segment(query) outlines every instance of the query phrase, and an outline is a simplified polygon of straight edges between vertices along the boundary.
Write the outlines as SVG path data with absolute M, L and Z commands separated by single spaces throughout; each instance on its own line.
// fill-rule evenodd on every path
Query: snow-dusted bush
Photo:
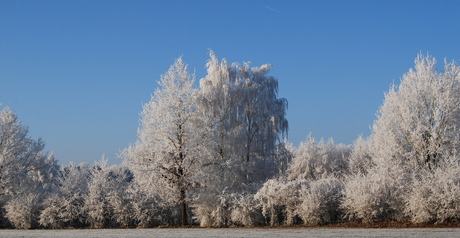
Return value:
M 341 177 L 347 173 L 348 163 L 346 162 L 351 151 L 350 147 L 340 144 L 334 144 L 333 139 L 329 140 L 327 143 L 322 140 L 320 142 L 316 142 L 314 138 L 310 135 L 309 135 L 306 142 L 302 142 L 294 153 L 294 157 L 289 165 L 287 172 L 287 179 L 290 180 L 300 179 L 313 180 L 317 180 L 323 178 L 327 178 L 331 176 Z
M 100 163 L 95 164 L 92 170 L 91 179 L 88 184 L 88 192 L 84 198 L 84 205 L 83 209 L 87 211 L 88 218 L 88 222 L 92 228 L 100 228 L 107 227 L 111 214 L 111 210 L 108 203 L 107 198 L 107 193 L 106 188 L 107 182 L 105 172 L 107 164 L 107 160 L 102 159 Z
M 125 167 L 117 165 L 108 166 L 107 163 L 108 163 L 107 159 L 103 158 L 93 166 L 91 179 L 88 185 L 88 193 L 85 197 L 85 204 L 84 209 L 87 210 L 88 220 L 92 228 L 115 227 L 121 226 L 126 227 L 130 226 L 132 222 L 131 204 L 129 191 L 133 177 L 132 173 Z
M 88 181 L 91 175 L 91 170 L 88 164 L 83 163 L 78 166 L 70 164 L 63 169 L 60 176 L 58 178 L 58 190 L 44 201 L 44 205 L 45 209 L 41 212 L 39 223 L 43 226 L 53 228 L 78 227 L 83 227 L 87 226 L 88 219 L 86 210 L 84 208 L 85 201 L 88 191 Z
M 230 226 L 231 222 L 231 211 L 229 210 L 231 206 L 231 195 L 224 190 L 221 194 L 217 195 L 213 194 L 212 196 L 205 194 L 200 194 L 198 199 L 192 206 L 194 214 L 194 219 L 199 222 L 201 227 L 225 227 Z
M 305 180 L 296 180 L 289 182 L 284 182 L 273 179 L 266 181 L 260 190 L 255 194 L 254 199 L 256 199 L 259 205 L 262 209 L 262 213 L 266 219 L 266 223 L 270 224 L 271 226 L 284 224 L 289 225 L 296 223 L 296 210 L 299 204 L 301 203 L 299 194 L 303 187 L 309 187 L 309 182 Z
M 258 225 L 263 223 L 263 217 L 262 212 L 258 205 L 256 200 L 254 198 L 254 194 L 233 194 L 233 203 L 231 209 L 231 220 L 234 225 L 250 226 L 250 227 Z
M 299 199 L 301 202 L 296 209 L 296 213 L 302 220 L 304 224 L 313 225 L 318 225 L 325 224 L 337 221 L 341 218 L 342 214 L 340 206 L 342 196 L 343 184 L 337 178 L 326 178 L 309 183 L 309 186 L 302 186 Z
M 409 193 L 406 198 L 405 214 L 414 222 L 439 222 L 460 221 L 460 167 L 457 160 L 451 162 L 443 163 L 433 170 L 424 170 L 417 173 L 413 176 L 413 182 Z
M 203 203 L 199 203 L 201 204 L 192 204 L 192 208 L 193 214 L 194 214 L 193 219 L 198 222 L 201 227 L 209 227 L 213 226 L 213 221 L 215 221 L 212 216 L 213 208 L 216 206 L 212 206 L 215 204 Z
M 460 166 L 456 163 L 454 164 L 446 164 L 445 166 L 441 166 L 434 171 L 435 181 L 436 181 L 435 185 L 433 189 L 434 199 L 431 200 L 433 205 L 437 203 L 435 207 L 437 212 L 437 221 L 443 222 L 456 221 L 456 222 L 460 221 L 460 176 L 459 178 L 460 171 Z
M 295 157 L 290 161 L 285 175 L 280 177 L 280 179 L 270 179 L 260 188 L 254 197 L 257 201 L 268 224 L 272 225 L 279 225 L 283 224 L 290 225 L 298 223 L 302 220 L 305 224 L 316 225 L 337 221 L 342 215 L 340 205 L 342 195 L 343 185 L 336 177 L 343 178 L 348 174 L 348 157 L 351 152 L 351 147 L 340 144 L 336 144 L 331 140 L 326 143 L 322 140 L 317 143 L 310 134 L 306 142 L 302 142 L 298 149 L 291 149 Z
M 410 191 L 407 195 L 405 199 L 406 204 L 404 212 L 414 222 L 419 223 L 437 221 L 437 209 L 440 208 L 440 201 L 436 201 L 437 196 L 434 193 L 435 186 L 438 186 L 435 176 L 432 171 L 423 170 L 417 173 L 417 175 L 413 175 L 413 180 Z
M 367 222 L 389 220 L 399 220 L 403 218 L 404 200 L 404 196 L 410 181 L 407 174 L 399 167 L 395 165 L 390 167 L 375 167 L 371 169 L 364 175 L 359 173 L 351 176 L 346 180 L 344 187 L 344 197 L 341 206 L 344 210 L 348 219 Z
M 131 206 L 132 206 L 132 215 L 137 227 L 144 228 L 151 227 L 157 224 L 156 215 L 158 213 L 159 209 L 157 202 L 155 201 L 155 197 L 148 194 L 143 190 L 136 184 L 133 188 L 132 194 L 133 198 Z
M 349 166 L 349 174 L 356 174 L 360 173 L 362 174 L 366 174 L 368 170 L 374 166 L 374 164 L 372 160 L 370 148 L 370 140 L 362 138 L 362 136 L 360 136 L 355 140 L 353 144 L 353 148 L 348 160 Z
M 181 210 L 178 206 L 176 195 L 177 195 L 176 190 L 161 180 L 145 180 L 134 177 L 134 180 L 128 191 L 130 202 L 127 206 L 131 206 L 131 210 L 127 210 L 127 212 L 131 212 L 134 226 L 146 228 L 148 227 L 163 226 L 180 225 L 181 221 L 180 218 Z M 128 219 L 128 214 L 123 215 Z
M 38 219 L 41 208 L 41 200 L 40 195 L 33 193 L 29 194 L 26 194 L 18 196 L 13 199 L 7 203 L 5 207 L 6 211 L 6 216 L 9 220 L 14 226 L 15 228 L 20 229 L 28 229 L 37 227 Z
M 112 210 L 112 217 L 111 219 L 114 226 L 128 227 L 132 225 L 133 221 L 132 208 L 132 198 L 131 189 L 133 181 L 133 175 L 131 171 L 126 167 L 117 165 L 113 165 L 108 168 L 106 177 L 108 185 L 104 188 L 109 191 L 107 192 L 108 199 L 108 203 Z
M 194 219 L 199 222 L 201 227 L 218 227 L 241 226 L 253 226 L 264 223 L 262 213 L 252 193 L 227 193 L 224 191 L 223 193 L 213 198 L 206 196 L 207 195 L 202 196 L 198 203 L 193 204 Z M 205 196 L 209 199 L 204 199 Z

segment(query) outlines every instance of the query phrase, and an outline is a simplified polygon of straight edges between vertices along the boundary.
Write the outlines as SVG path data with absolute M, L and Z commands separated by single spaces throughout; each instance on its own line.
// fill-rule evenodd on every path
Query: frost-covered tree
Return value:
M 118 227 L 122 227 L 126 228 L 134 225 L 134 221 L 132 211 L 133 210 L 132 206 L 133 194 L 132 196 L 133 177 L 133 173 L 126 167 L 122 165 L 111 165 L 106 170 L 105 182 L 107 185 L 103 187 L 107 192 L 108 203 L 112 211 L 111 213 L 112 217 L 110 226 Z
M 251 198 L 263 182 L 285 170 L 291 155 L 282 142 L 287 133 L 288 123 L 285 117 L 287 106 L 287 100 L 283 98 L 278 98 L 278 81 L 273 77 L 268 75 L 271 65 L 264 65 L 257 67 L 251 67 L 249 62 L 242 64 L 234 63 L 229 65 L 225 59 L 219 60 L 213 51 L 209 51 L 210 58 L 207 63 L 207 76 L 200 80 L 198 111 L 201 117 L 202 130 L 206 135 L 206 155 L 210 159 L 202 166 L 204 186 L 200 187 L 193 205 L 195 216 L 202 226 L 250 225 L 256 223 L 257 212 L 254 210 L 249 217 L 243 214 L 248 210 L 242 208 L 251 203 Z
M 309 225 L 317 225 L 340 221 L 343 216 L 343 211 L 340 206 L 342 199 L 344 186 L 342 180 L 349 174 L 348 161 L 352 148 L 342 144 L 335 144 L 331 138 L 327 143 L 323 140 L 316 142 L 313 136 L 309 135 L 306 141 L 301 143 L 298 148 L 294 148 L 288 145 L 285 148 L 292 157 L 284 173 L 276 179 L 271 179 L 264 183 L 262 187 L 257 191 L 255 197 L 262 209 L 264 215 L 269 225 L 284 224 L 290 225 L 302 223 Z
M 397 220 L 406 219 L 408 215 L 415 222 L 436 220 L 441 221 L 446 217 L 433 214 L 450 210 L 456 205 L 446 208 L 434 204 L 445 204 L 444 200 L 456 193 L 458 184 L 455 180 L 449 181 L 439 179 L 440 171 L 449 168 L 445 172 L 446 176 L 454 170 L 442 165 L 448 160 L 457 161 L 459 144 L 460 102 L 460 69 L 454 62 L 446 63 L 443 72 L 438 72 L 435 67 L 437 61 L 431 56 L 418 55 L 415 61 L 415 69 L 411 69 L 403 77 L 399 86 L 392 85 L 389 92 L 385 94 L 385 100 L 377 115 L 377 119 L 372 128 L 372 133 L 369 141 L 357 143 L 351 162 L 359 168 L 355 173 L 347 178 L 344 191 L 343 207 L 351 219 L 367 221 L 382 220 Z M 372 158 L 372 162 L 367 161 L 367 156 Z M 456 204 L 455 198 L 450 204 Z M 443 187 L 449 187 L 449 189 L 439 189 Z M 456 217 L 448 215 L 448 219 Z M 446 191 L 452 188 L 452 193 Z
M 238 90 L 238 97 L 242 100 L 238 103 L 239 121 L 243 129 L 243 137 L 245 144 L 244 149 L 244 157 L 247 163 L 253 158 L 259 158 L 266 159 L 273 155 L 274 151 L 282 133 L 286 133 L 288 128 L 288 123 L 285 117 L 287 105 L 287 100 L 283 98 L 277 98 L 278 86 L 278 81 L 273 77 L 267 75 L 271 67 L 270 65 L 263 65 L 260 67 L 250 67 L 250 63 L 248 62 L 242 65 L 238 65 L 238 78 L 240 86 L 240 90 Z
M 296 208 L 296 213 L 302 220 L 304 224 L 313 225 L 321 225 L 339 221 L 341 220 L 343 214 L 340 206 L 342 197 L 343 183 L 336 178 L 330 177 L 314 181 L 308 184 L 310 186 L 303 186 L 300 191 L 299 198 L 300 203 Z
M 232 201 L 232 205 L 231 209 L 230 218 L 233 224 L 236 225 L 247 226 L 252 227 L 258 225 L 263 224 L 263 217 L 262 212 L 257 203 L 254 197 L 254 194 L 248 193 L 239 193 L 234 195 Z
M 214 52 L 210 51 L 210 58 L 207 64 L 207 76 L 200 80 L 200 111 L 208 121 L 209 135 L 212 139 L 211 152 L 214 162 L 221 165 L 229 163 L 236 167 L 240 167 L 244 170 L 240 172 L 246 183 L 263 180 L 269 176 L 268 171 L 273 175 L 277 168 L 273 167 L 274 157 L 279 144 L 287 133 L 288 123 L 285 117 L 287 108 L 287 100 L 283 98 L 278 98 L 278 82 L 274 77 L 267 75 L 272 67 L 268 64 L 252 68 L 250 62 L 229 65 L 224 58 L 220 63 Z M 264 163 L 269 166 L 263 167 L 265 176 L 257 174 Z M 225 168 L 224 171 L 233 171 Z
M 309 181 L 300 179 L 287 182 L 274 179 L 271 179 L 266 181 L 254 196 L 262 210 L 262 212 L 267 222 L 270 226 L 279 225 L 292 225 L 296 223 L 296 210 L 301 202 L 300 197 L 300 193 L 304 188 L 309 186 Z
M 418 223 L 437 222 L 456 222 L 460 221 L 460 168 L 459 161 L 455 158 L 450 158 L 439 163 L 437 167 L 431 171 L 423 170 L 413 175 L 412 183 L 410 185 L 410 191 L 406 196 L 404 201 L 406 205 L 404 210 L 405 214 L 414 222 Z
M 348 165 L 348 158 L 351 152 L 350 147 L 342 144 L 335 144 L 331 138 L 327 143 L 322 140 L 316 142 L 313 136 L 309 135 L 306 141 L 301 143 L 294 153 L 294 156 L 287 170 L 286 175 L 288 180 L 302 179 L 311 180 L 316 180 L 333 176 L 342 177 L 347 173 Z
M 235 129 L 235 119 L 237 99 L 235 96 L 237 89 L 236 74 L 235 70 L 229 65 L 224 58 L 220 63 L 213 51 L 210 51 L 210 58 L 206 65 L 207 69 L 207 73 L 206 77 L 200 80 L 200 113 L 202 114 L 206 124 L 209 128 L 209 133 L 212 138 L 211 142 L 211 146 L 212 155 L 217 159 L 224 160 L 228 160 L 233 156 L 235 148 L 232 145 L 236 143 L 238 133 Z
M 3 108 L 0 112 L 0 202 L 1 216 L 0 220 L 3 227 L 8 225 L 5 219 L 5 215 L 14 226 L 18 228 L 30 228 L 36 226 L 39 212 L 43 198 L 52 191 L 55 185 L 55 178 L 59 167 L 52 154 L 48 154 L 43 151 L 45 145 L 41 139 L 35 140 L 28 137 L 28 128 L 22 125 L 15 113 L 8 108 Z
M 309 225 L 316 225 L 327 224 L 333 222 L 341 221 L 343 216 L 343 211 L 340 206 L 343 194 L 343 184 L 339 179 L 332 177 L 314 180 L 297 179 L 290 181 L 272 179 L 268 180 L 254 196 L 257 203 L 262 209 L 262 213 L 266 219 L 265 222 L 271 226 L 278 225 L 290 225 L 302 223 Z
M 7 203 L 5 207 L 6 212 L 6 216 L 11 223 L 18 229 L 25 229 L 36 228 L 38 225 L 38 219 L 40 212 L 42 208 L 42 197 L 36 193 L 32 192 L 29 194 L 25 194 L 20 196 L 16 196 Z
M 91 175 L 91 169 L 89 165 L 85 163 L 76 166 L 71 163 L 63 168 L 58 178 L 58 190 L 47 198 L 44 202 L 44 209 L 40 215 L 40 224 L 45 227 L 55 228 L 78 227 L 86 227 L 88 224 L 88 216 L 87 212 L 84 208 L 85 202 L 88 192 L 88 185 Z
M 82 209 L 86 210 L 88 215 L 88 223 L 90 223 L 91 228 L 99 228 L 108 227 L 110 222 L 111 217 L 113 212 L 109 205 L 108 198 L 108 190 L 109 192 L 106 176 L 107 160 L 102 157 L 101 161 L 96 163 L 93 168 L 91 172 L 91 178 L 88 184 L 88 192 L 84 198 L 84 206 Z
M 92 169 L 91 178 L 88 185 L 88 192 L 84 199 L 85 201 L 84 208 L 87 212 L 88 216 L 88 221 L 92 228 L 123 227 L 129 227 L 133 222 L 132 207 L 130 190 L 133 177 L 132 173 L 125 166 L 116 165 L 108 166 L 108 160 L 104 157 L 98 162 L 96 162 Z
M 349 166 L 349 173 L 352 174 L 366 174 L 368 170 L 372 168 L 375 165 L 372 161 L 371 153 L 370 148 L 370 141 L 369 139 L 365 139 L 361 136 L 359 136 L 354 142 L 352 147 L 352 151 L 350 155 L 348 160 Z
M 393 85 L 385 96 L 384 102 L 377 115 L 377 119 L 372 128 L 372 148 L 374 161 L 381 164 L 390 163 L 399 163 L 409 168 L 433 168 L 446 157 L 452 156 L 459 149 L 460 101 L 460 69 L 454 62 L 445 64 L 444 72 L 438 72 L 435 67 L 436 61 L 433 57 L 419 54 L 415 61 L 415 69 L 411 69 L 403 77 L 399 86 Z
M 344 211 L 348 219 L 352 221 L 358 221 L 369 222 L 378 221 L 401 220 L 404 218 L 403 212 L 405 205 L 404 200 L 408 187 L 408 176 L 400 166 L 376 166 L 368 170 L 366 174 L 357 173 L 347 178 L 345 182 L 341 207 Z
M 135 145 L 124 152 L 124 157 L 131 167 L 137 179 L 147 180 L 164 183 L 175 190 L 175 194 L 168 195 L 176 198 L 180 205 L 182 226 L 187 224 L 187 199 L 186 194 L 195 183 L 193 178 L 200 169 L 198 151 L 202 145 L 200 144 L 201 138 L 196 126 L 197 118 L 197 108 L 196 100 L 197 90 L 193 86 L 195 77 L 188 72 L 187 66 L 179 57 L 157 84 L 162 87 L 156 90 L 149 103 L 145 104 L 141 116 L 141 124 L 138 133 L 139 138 Z

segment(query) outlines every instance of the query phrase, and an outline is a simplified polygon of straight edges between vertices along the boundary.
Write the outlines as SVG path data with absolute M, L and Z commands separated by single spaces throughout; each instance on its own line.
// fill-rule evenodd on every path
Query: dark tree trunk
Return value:
M 182 188 L 180 192 L 181 211 L 181 225 L 183 226 L 187 226 L 187 216 L 186 203 L 185 198 L 186 194 L 184 190 Z

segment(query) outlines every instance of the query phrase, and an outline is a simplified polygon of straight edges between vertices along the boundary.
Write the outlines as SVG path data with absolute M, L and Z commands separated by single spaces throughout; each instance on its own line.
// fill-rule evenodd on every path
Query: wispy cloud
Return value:
M 277 13 L 278 14 L 279 14 L 284 17 L 288 18 L 288 16 L 287 16 L 281 12 L 267 5 L 265 5 L 266 8 L 272 11 Z

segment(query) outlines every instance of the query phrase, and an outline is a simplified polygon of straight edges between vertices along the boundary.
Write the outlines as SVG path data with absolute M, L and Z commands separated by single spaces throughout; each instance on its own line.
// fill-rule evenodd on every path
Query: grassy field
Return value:
M 194 229 L 186 228 L 166 228 L 144 229 L 95 229 L 73 230 L 0 230 L 0 237 L 44 237 L 48 238 L 61 237 L 69 238 L 106 237 L 181 237 L 252 237 L 261 238 L 284 237 L 288 238 L 293 237 L 407 237 L 411 238 L 428 237 L 460 237 L 460 228 L 358 228 L 341 228 L 337 227 L 321 228 L 292 227 L 288 228 L 198 228 Z

